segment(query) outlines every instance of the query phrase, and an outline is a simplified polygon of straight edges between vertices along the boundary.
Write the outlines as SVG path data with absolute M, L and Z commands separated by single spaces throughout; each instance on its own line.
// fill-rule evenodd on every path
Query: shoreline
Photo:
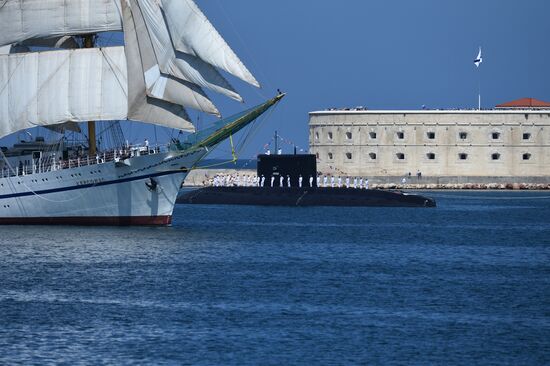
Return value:
M 480 183 L 466 183 L 456 184 L 452 183 L 448 184 L 400 184 L 386 183 L 384 184 L 372 184 L 369 186 L 373 189 L 394 189 L 417 190 L 436 190 L 447 191 L 451 190 L 456 191 L 462 191 L 466 190 L 471 191 L 541 191 L 550 190 L 550 184 L 538 183 L 488 183 L 484 184 Z

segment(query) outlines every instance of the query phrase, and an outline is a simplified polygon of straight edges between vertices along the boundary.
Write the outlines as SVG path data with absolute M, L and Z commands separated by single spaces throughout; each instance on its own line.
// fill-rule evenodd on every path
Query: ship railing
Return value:
M 66 159 L 56 159 L 54 155 L 49 157 L 32 160 L 32 164 L 21 164 L 17 166 L 8 166 L 5 161 L 3 166 L 0 170 L 0 178 L 5 178 L 19 176 L 26 176 L 36 174 L 94 165 L 99 165 L 112 162 L 116 162 L 135 157 L 147 155 L 153 155 L 168 151 L 171 145 L 159 145 L 147 146 L 138 145 L 128 146 L 123 149 L 115 149 L 101 152 L 94 156 L 79 156 Z

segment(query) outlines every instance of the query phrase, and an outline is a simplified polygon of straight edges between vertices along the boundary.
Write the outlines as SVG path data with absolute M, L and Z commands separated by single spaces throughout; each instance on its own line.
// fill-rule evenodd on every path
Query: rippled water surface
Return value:
M 541 365 L 550 364 L 550 194 L 542 192 L 432 192 L 440 207 L 433 209 L 363 208 L 282 208 L 211 206 L 177 206 L 171 228 L 0 227 L 0 364 L 34 363 L 101 364 L 422 364 Z

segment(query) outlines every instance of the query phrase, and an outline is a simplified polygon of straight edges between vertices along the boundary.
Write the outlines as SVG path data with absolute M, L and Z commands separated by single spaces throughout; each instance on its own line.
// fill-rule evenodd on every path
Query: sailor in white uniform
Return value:
M 335 177 L 333 176 L 331 176 L 331 188 L 334 188 L 335 186 Z
M 369 181 L 367 178 L 365 181 L 365 189 L 369 189 Z
M 299 176 L 299 188 L 302 188 L 303 177 L 300 175 Z
M 279 187 L 284 187 L 284 177 L 281 175 L 279 179 Z
M 357 185 L 358 181 L 357 177 L 354 177 L 353 184 L 353 188 L 356 189 L 357 189 Z
M 309 186 L 312 187 L 313 187 L 313 182 L 314 178 L 310 175 L 309 182 Z M 317 176 L 317 187 L 319 184 L 320 178 L 321 177 Z
M 346 177 L 345 182 L 346 188 L 350 188 L 350 178 L 348 177 Z
M 342 179 L 339 175 L 338 177 L 338 188 L 341 188 L 342 184 Z
M 275 179 L 274 175 L 273 177 L 272 175 L 271 178 L 270 186 L 273 187 Z
M 265 180 L 265 176 L 263 174 L 261 177 L 260 186 L 263 187 L 264 187 Z
M 360 177 L 359 182 L 359 189 L 362 189 L 363 187 L 363 177 Z
M 328 185 L 328 178 L 327 176 L 323 176 L 323 186 L 325 189 Z
M 291 187 L 291 180 L 289 175 L 287 175 L 287 186 L 290 187 Z

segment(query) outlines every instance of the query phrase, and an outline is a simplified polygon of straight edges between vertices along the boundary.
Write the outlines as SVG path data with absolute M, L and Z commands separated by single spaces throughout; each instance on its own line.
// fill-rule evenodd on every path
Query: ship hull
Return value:
M 0 224 L 21 225 L 35 224 L 82 225 L 169 225 L 178 192 L 189 170 L 207 153 L 207 149 L 198 149 L 191 152 L 162 153 L 133 157 L 123 161 L 102 163 L 21 176 L 14 176 L 0 179 Z

